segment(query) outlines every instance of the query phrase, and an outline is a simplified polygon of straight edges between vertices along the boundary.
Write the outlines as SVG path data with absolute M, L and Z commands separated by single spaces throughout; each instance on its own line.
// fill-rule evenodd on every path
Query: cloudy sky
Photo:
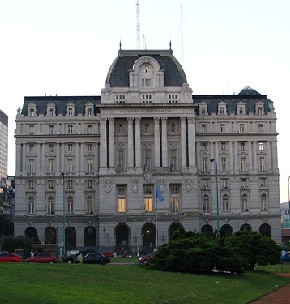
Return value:
M 289 129 L 290 95 L 289 91 L 290 69 L 290 0 L 139 0 L 139 42 L 140 48 L 155 49 L 168 49 L 170 39 L 174 55 L 182 64 L 187 76 L 187 80 L 195 94 L 237 94 L 246 86 L 250 86 L 273 101 L 277 116 L 277 122 L 281 193 L 280 202 L 288 201 L 288 178 L 290 174 L 289 143 Z M 14 175 L 15 167 L 14 131 L 16 110 L 22 107 L 24 96 L 63 95 L 100 95 L 110 65 L 117 55 L 120 40 L 124 49 L 134 49 L 138 46 L 136 26 L 136 0 L 109 1 L 93 0 L 0 0 L 0 32 L 1 36 L 0 59 L 0 107 L 9 117 L 9 154 L 8 175 Z

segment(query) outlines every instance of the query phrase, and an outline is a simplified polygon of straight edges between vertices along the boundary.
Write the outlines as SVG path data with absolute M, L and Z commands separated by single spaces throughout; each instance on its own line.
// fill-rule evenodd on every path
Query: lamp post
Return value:
M 215 162 L 215 169 L 216 185 L 216 214 L 217 228 L 217 232 L 218 238 L 220 233 L 219 222 L 219 199 L 218 190 L 219 192 L 218 187 L 218 175 L 217 164 L 217 160 L 215 159 L 210 159 L 211 162 Z
M 65 174 L 63 171 L 61 174 L 62 178 L 63 188 L 63 214 L 62 218 L 63 222 L 62 237 L 63 254 L 63 257 L 65 257 L 66 250 L 65 237 L 65 228 L 66 216 L 65 199 L 65 187 L 64 178 Z

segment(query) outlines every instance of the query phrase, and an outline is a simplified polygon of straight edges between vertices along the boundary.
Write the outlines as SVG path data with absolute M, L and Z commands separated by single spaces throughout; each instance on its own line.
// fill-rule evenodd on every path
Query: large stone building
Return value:
M 182 67 L 173 55 L 172 50 L 120 50 L 110 68 L 100 96 L 57 96 L 25 97 L 23 107 L 16 117 L 16 177 L 15 234 L 37 235 L 42 244 L 57 244 L 62 247 L 64 238 L 66 248 L 94 248 L 113 251 L 149 249 L 168 241 L 172 232 L 182 225 L 187 231 L 227 235 L 241 229 L 251 229 L 272 237 L 277 243 L 281 241 L 279 185 L 279 173 L 277 155 L 276 116 L 272 101 L 247 86 L 237 95 L 193 95 Z
M 7 178 L 7 168 L 8 150 L 8 117 L 1 109 L 0 111 L 0 159 L 0 181 Z

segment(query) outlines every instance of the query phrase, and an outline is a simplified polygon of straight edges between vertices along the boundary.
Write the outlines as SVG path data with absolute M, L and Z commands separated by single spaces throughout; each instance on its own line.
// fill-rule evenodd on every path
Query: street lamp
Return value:
M 215 162 L 215 169 L 216 185 L 216 210 L 217 216 L 216 214 L 217 228 L 217 232 L 218 238 L 220 233 L 219 222 L 219 203 L 218 186 L 218 176 L 217 163 L 216 159 L 210 159 L 211 162 Z
M 64 179 L 65 173 L 63 172 L 61 172 L 62 179 L 63 185 L 63 221 L 62 238 L 63 253 L 63 257 L 65 257 L 66 248 L 65 239 L 65 228 L 66 216 L 65 199 L 65 186 Z

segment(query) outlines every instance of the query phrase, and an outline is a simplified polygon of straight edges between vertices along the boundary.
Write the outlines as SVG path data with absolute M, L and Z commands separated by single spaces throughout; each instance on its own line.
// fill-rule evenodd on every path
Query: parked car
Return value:
M 140 264 L 146 264 L 150 261 L 148 260 L 154 255 L 151 253 L 149 253 L 144 255 L 138 258 L 140 259 L 138 260 Z
M 52 252 L 48 253 L 38 253 L 36 256 L 30 257 L 25 260 L 26 262 L 41 263 L 56 263 L 57 261 L 57 259 Z
M 10 253 L 5 251 L 6 252 L 0 252 L 0 262 L 22 262 L 23 260 L 22 256 L 18 255 L 14 253 Z
M 105 256 L 104 254 L 100 253 L 96 253 L 90 252 L 92 253 L 87 253 L 83 258 L 83 263 L 98 264 L 102 264 L 102 265 L 106 264 L 110 262 L 110 258 Z

